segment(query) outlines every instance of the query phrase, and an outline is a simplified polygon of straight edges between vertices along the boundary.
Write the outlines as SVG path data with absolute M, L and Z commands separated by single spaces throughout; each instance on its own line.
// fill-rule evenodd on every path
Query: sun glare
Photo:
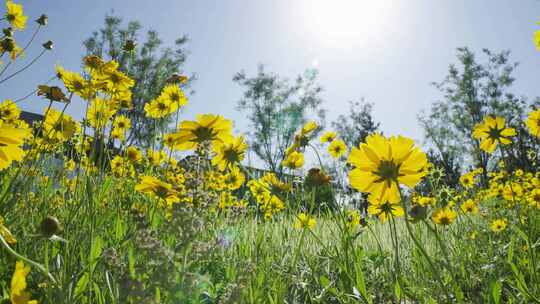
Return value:
M 391 2 L 386 0 L 312 0 L 304 2 L 303 13 L 307 34 L 313 36 L 317 40 L 329 47 L 344 48 L 361 46 L 372 41 L 384 33 L 385 24 L 388 24 L 394 10 Z

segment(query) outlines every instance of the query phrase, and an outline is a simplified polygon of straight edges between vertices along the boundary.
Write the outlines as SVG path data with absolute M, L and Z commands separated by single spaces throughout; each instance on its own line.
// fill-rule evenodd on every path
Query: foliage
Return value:
M 366 102 L 362 99 L 360 102 L 356 101 L 349 101 L 349 109 L 346 115 L 344 114 L 339 115 L 337 119 L 332 122 L 332 126 L 345 142 L 347 146 L 351 147 L 356 146 L 365 141 L 366 136 L 379 131 L 380 123 L 374 121 L 372 116 L 373 104 Z

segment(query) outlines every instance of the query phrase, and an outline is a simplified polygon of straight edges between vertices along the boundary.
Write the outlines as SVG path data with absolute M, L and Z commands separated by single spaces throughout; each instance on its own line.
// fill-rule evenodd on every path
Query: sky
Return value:
M 197 113 L 218 113 L 234 120 L 237 132 L 245 132 L 249 127 L 245 114 L 237 110 L 236 105 L 242 94 L 241 88 L 231 80 L 240 69 L 253 76 L 259 63 L 265 64 L 268 70 L 291 79 L 308 68 L 318 68 L 328 122 L 347 112 L 348 101 L 363 98 L 374 104 L 374 119 L 379 121 L 385 134 L 401 134 L 422 142 L 423 134 L 417 122 L 417 115 L 443 96 L 430 83 L 444 79 L 450 63 L 456 63 L 456 48 L 466 46 L 478 53 L 485 47 L 495 51 L 512 50 L 511 60 L 521 63 L 515 73 L 516 81 L 512 92 L 530 99 L 540 95 L 540 55 L 532 41 L 533 32 L 540 28 L 540 0 L 457 0 L 449 1 L 415 0 L 201 0 L 194 1 L 174 0 L 59 0 L 19 1 L 32 21 L 42 13 L 49 15 L 49 24 L 37 37 L 38 42 L 54 40 L 55 49 L 43 57 L 26 72 L 1 85 L 0 98 L 18 99 L 54 75 L 54 64 L 60 64 L 71 70 L 80 70 L 83 51 L 82 41 L 103 26 L 104 15 L 112 12 L 126 21 L 139 20 L 144 29 L 156 29 L 166 46 L 172 46 L 176 38 L 186 34 L 191 38 L 187 46 L 189 53 L 185 67 L 187 74 L 195 73 L 199 76 L 194 86 L 195 92 L 183 114 L 183 119 L 193 119 Z M 39 97 L 33 97 L 19 104 L 25 110 L 43 112 L 46 105 Z M 82 116 L 82 103 L 76 101 L 67 112 L 77 117 Z M 41 50 L 38 43 L 27 52 L 26 61 L 30 60 Z M 32 29 L 16 36 L 20 44 L 28 39 Z M 35 26 L 29 21 L 30 29 Z

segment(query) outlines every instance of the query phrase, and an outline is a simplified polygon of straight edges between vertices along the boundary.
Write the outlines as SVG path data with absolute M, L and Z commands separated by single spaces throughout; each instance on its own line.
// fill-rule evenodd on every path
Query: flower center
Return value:
M 381 161 L 377 170 L 377 171 L 374 173 L 380 177 L 380 181 L 396 181 L 399 175 L 399 166 L 394 163 L 395 162 L 389 161 L 384 160 L 382 161 Z

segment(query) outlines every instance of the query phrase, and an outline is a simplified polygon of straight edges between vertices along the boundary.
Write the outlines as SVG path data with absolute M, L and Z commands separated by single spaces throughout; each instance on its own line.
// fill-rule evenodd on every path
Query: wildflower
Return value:
M 360 213 L 356 210 L 348 210 L 346 214 L 347 215 L 346 222 L 347 228 L 352 229 L 356 228 L 360 223 L 361 218 Z
M 72 138 L 76 132 L 78 132 L 80 129 L 79 125 L 68 115 L 64 113 L 58 111 L 52 108 L 50 108 L 46 113 L 45 119 L 43 125 L 44 135 L 45 137 L 54 141 L 63 142 L 68 140 Z
M 371 203 L 388 201 L 395 203 L 400 202 L 400 197 L 398 184 L 404 184 L 411 188 L 415 186 L 426 173 L 423 169 L 427 163 L 427 157 L 419 148 L 414 146 L 413 140 L 400 136 L 396 137 L 392 137 L 388 139 L 378 134 L 374 134 L 366 137 L 366 143 L 362 143 L 358 148 L 353 148 L 349 156 L 348 162 L 352 164 L 355 168 L 349 174 L 349 180 L 352 187 L 358 190 L 370 193 L 369 200 Z
M 4 220 L 2 216 L 0 216 L 0 236 L 5 239 L 7 243 L 12 244 L 12 245 L 17 243 L 17 241 L 8 228 L 4 226 Z
M 15 271 L 12 278 L 11 283 L 10 295 L 11 303 L 16 304 L 38 304 L 38 300 L 30 300 L 31 296 L 26 290 L 27 286 L 26 278 L 30 272 L 30 267 L 24 265 L 23 261 L 16 261 Z
M 19 118 L 21 111 L 13 101 L 9 99 L 7 99 L 0 103 L 0 125 L 3 123 L 8 123 L 12 124 Z
M 166 151 L 158 150 L 154 150 L 148 149 L 146 155 L 149 162 L 151 164 L 155 166 L 159 166 L 164 161 L 167 156 L 165 152 Z
M 460 207 L 461 211 L 464 213 L 470 213 L 474 214 L 478 213 L 479 209 L 477 205 L 472 199 L 467 199 Z
M 287 167 L 291 169 L 297 169 L 302 167 L 304 163 L 304 155 L 301 153 L 294 151 L 286 157 L 286 159 L 281 163 L 286 167 Z
M 213 144 L 220 144 L 230 141 L 231 136 L 232 122 L 229 120 L 225 119 L 220 115 L 204 114 L 202 115 L 197 115 L 196 121 L 182 121 L 178 127 L 178 131 L 174 135 L 176 143 L 175 148 L 179 150 L 189 150 L 194 149 L 201 143 L 206 142 L 210 142 Z
M 69 100 L 64 93 L 60 88 L 56 86 L 38 85 L 38 90 L 37 95 L 39 96 L 43 96 L 47 99 L 51 101 L 56 101 L 60 102 L 67 103 Z
M 328 131 L 321 136 L 320 141 L 322 143 L 330 143 L 334 141 L 337 137 L 337 133 L 336 132 Z
M 533 189 L 529 195 L 528 194 L 527 200 L 529 203 L 531 207 L 535 207 L 539 209 L 540 209 L 540 189 L 536 188 L 537 189 Z
M 214 152 L 216 153 L 212 160 L 212 165 L 217 166 L 219 170 L 223 171 L 226 168 L 231 168 L 235 166 L 243 160 L 246 151 L 249 146 L 246 144 L 243 136 L 238 136 L 238 137 L 227 139 L 223 143 L 221 142 L 213 146 Z
M 21 161 L 25 153 L 21 148 L 25 138 L 29 137 L 25 130 L 19 129 L 5 124 L 0 126 L 0 170 L 6 169 L 13 161 Z
M 131 121 L 127 116 L 123 115 L 118 115 L 120 116 L 116 116 L 113 123 L 113 128 L 124 132 L 127 130 L 131 128 Z
M 483 121 L 483 122 L 476 125 L 473 132 L 473 138 L 480 140 L 480 148 L 485 151 L 489 153 L 493 153 L 498 143 L 503 145 L 507 145 L 511 143 L 511 137 L 516 135 L 516 130 L 513 128 L 506 127 L 506 123 L 504 118 L 500 117 L 486 116 Z
M 230 191 L 238 189 L 245 181 L 245 177 L 238 167 L 232 167 L 229 172 L 224 177 L 224 182 L 227 186 Z
M 42 235 L 48 238 L 49 238 L 60 233 L 62 229 L 59 221 L 56 217 L 52 216 L 46 216 L 48 217 L 44 218 L 40 224 L 40 231 Z
M 306 228 L 311 230 L 315 227 L 316 223 L 316 220 L 311 216 L 305 213 L 299 213 L 294 224 L 295 228 L 300 229 L 306 229 Z
M 158 97 L 150 102 L 145 104 L 144 109 L 147 116 L 151 118 L 158 119 L 162 118 L 175 112 L 177 108 L 177 105 L 170 102 L 170 100 L 164 98 Z
M 475 183 L 475 176 L 470 173 L 469 173 L 462 175 L 459 179 L 459 180 L 462 186 L 468 189 L 474 187 Z
M 435 210 L 432 214 L 431 218 L 434 223 L 440 225 L 448 225 L 454 222 L 457 217 L 457 213 L 453 210 L 449 208 L 442 208 Z
M 305 179 L 305 184 L 310 187 L 318 187 L 329 184 L 331 179 L 330 176 L 327 175 L 318 168 L 313 168 L 309 169 L 308 173 Z
M 345 144 L 342 140 L 335 140 L 329 145 L 328 150 L 329 154 L 334 158 L 336 159 L 341 157 L 342 156 L 347 152 L 347 148 Z
M 64 169 L 67 171 L 74 171 L 75 169 L 75 161 L 72 159 L 68 159 L 70 160 L 65 159 L 64 162 Z
M 538 109 L 534 111 L 530 112 L 526 121 L 526 124 L 529 130 L 529 131 L 533 136 L 540 137 L 540 109 Z M 539 39 L 540 39 L 540 30 L 538 31 L 537 31 Z M 540 50 L 540 46 L 539 44 L 539 48 Z
M 5 17 L 7 20 L 15 29 L 22 30 L 25 28 L 27 19 L 28 17 L 23 14 L 23 8 L 21 4 L 15 4 L 13 1 L 9 0 L 7 1 L 6 2 L 6 17 Z
M 88 109 L 87 114 L 87 118 L 90 125 L 96 129 L 101 129 L 105 127 L 113 115 L 115 111 L 111 108 L 107 100 L 97 97 L 91 103 Z
M 177 109 L 180 107 L 185 106 L 187 103 L 187 99 L 186 97 L 180 88 L 176 85 L 171 84 L 164 87 L 161 93 L 160 98 L 167 100 L 170 104 L 174 105 L 174 108 Z
M 506 229 L 508 224 L 506 219 L 497 219 L 493 221 L 492 221 L 490 225 L 490 229 L 494 232 L 497 233 L 501 232 Z
M 392 217 L 399 217 L 404 216 L 404 211 L 402 207 L 397 203 L 386 201 L 384 202 L 375 202 L 369 205 L 367 211 L 369 215 L 373 215 L 378 217 L 381 222 L 385 222 L 388 219 Z
M 70 71 L 64 70 L 62 66 L 57 66 L 56 69 L 59 76 L 68 91 L 77 95 L 86 100 L 92 98 L 92 90 L 89 82 L 85 79 L 78 73 Z
M 173 189 L 171 184 L 164 182 L 154 177 L 150 176 L 142 176 L 140 183 L 135 186 L 135 190 L 142 193 L 148 194 L 152 196 L 163 200 L 170 204 L 170 203 L 179 202 L 178 193 Z

